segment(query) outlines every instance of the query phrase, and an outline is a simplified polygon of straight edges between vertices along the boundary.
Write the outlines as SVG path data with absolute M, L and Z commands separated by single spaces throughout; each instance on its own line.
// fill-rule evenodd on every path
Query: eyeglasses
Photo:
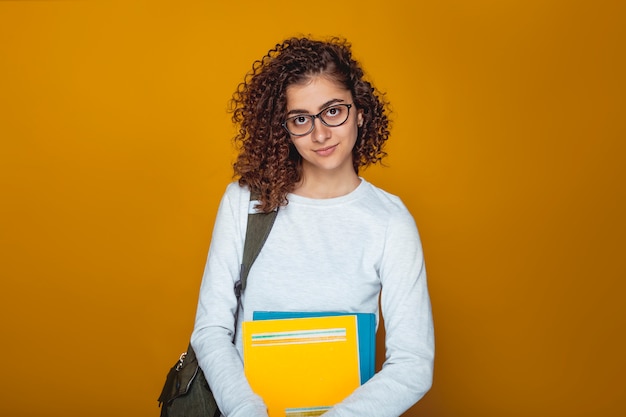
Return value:
M 317 117 L 323 125 L 330 127 L 337 127 L 343 124 L 348 120 L 350 109 L 353 104 L 336 104 L 325 108 L 316 115 L 298 115 L 287 118 L 281 125 L 293 136 L 304 136 L 310 133 L 314 128 L 314 121 Z

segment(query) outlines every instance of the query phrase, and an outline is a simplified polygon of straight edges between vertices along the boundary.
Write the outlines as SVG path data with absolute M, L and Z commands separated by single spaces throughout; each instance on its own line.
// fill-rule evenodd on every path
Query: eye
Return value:
M 296 116 L 291 119 L 293 124 L 297 126 L 301 126 L 307 123 L 309 119 L 307 116 L 301 115 L 303 116 Z
M 344 111 L 344 107 L 342 106 L 332 106 L 325 110 L 324 117 L 330 119 L 339 118 L 342 114 Z

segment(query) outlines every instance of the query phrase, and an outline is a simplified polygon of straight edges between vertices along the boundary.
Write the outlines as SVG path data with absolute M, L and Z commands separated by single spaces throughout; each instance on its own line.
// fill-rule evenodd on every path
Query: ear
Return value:
M 363 123 L 363 114 L 362 110 L 359 110 L 357 114 L 357 124 L 359 128 L 362 127 Z

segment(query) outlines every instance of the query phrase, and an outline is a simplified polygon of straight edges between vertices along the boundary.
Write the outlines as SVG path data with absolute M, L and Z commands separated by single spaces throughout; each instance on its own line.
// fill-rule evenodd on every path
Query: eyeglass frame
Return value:
M 350 110 L 353 104 L 345 103 L 338 103 L 327 106 L 318 113 L 314 115 L 306 114 L 301 114 L 292 116 L 284 120 L 281 124 L 284 129 L 291 135 L 296 137 L 300 137 L 305 136 L 312 132 L 315 127 L 315 119 L 319 119 L 322 124 L 328 127 L 338 127 L 346 123 L 350 116 Z M 331 108 L 340 106 L 346 106 L 348 113 L 344 121 L 336 125 L 331 125 L 326 122 L 321 116 L 324 112 Z M 310 117 L 311 119 L 311 126 L 309 130 L 305 133 L 299 134 L 295 134 L 290 131 L 287 127 L 287 121 L 301 116 Z

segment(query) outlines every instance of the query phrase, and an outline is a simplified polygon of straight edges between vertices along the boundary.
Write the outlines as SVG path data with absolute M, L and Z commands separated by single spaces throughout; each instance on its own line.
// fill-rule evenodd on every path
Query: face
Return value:
M 355 175 L 352 157 L 352 151 L 357 139 L 358 127 L 362 122 L 362 115 L 355 107 L 350 91 L 333 81 L 321 76 L 317 76 L 303 84 L 295 84 L 288 87 L 286 91 L 287 105 L 287 118 L 299 115 L 316 115 L 328 107 L 339 104 L 352 104 L 347 121 L 339 126 L 331 127 L 324 125 L 319 118 L 314 118 L 314 130 L 303 136 L 291 136 L 291 140 L 302 159 L 303 176 L 324 174 L 343 175 Z M 329 122 L 337 111 L 330 109 L 328 113 L 321 113 Z

